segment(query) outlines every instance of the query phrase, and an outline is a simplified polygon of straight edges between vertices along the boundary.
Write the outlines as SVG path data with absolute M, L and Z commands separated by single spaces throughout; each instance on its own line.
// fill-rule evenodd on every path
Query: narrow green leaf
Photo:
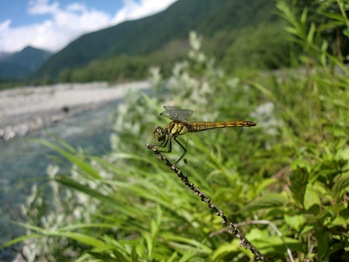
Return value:
M 103 242 L 97 239 L 90 236 L 79 233 L 69 232 L 50 231 L 43 229 L 39 229 L 41 233 L 42 234 L 33 234 L 26 236 L 22 236 L 10 241 L 5 244 L 4 243 L 4 247 L 9 246 L 28 239 L 39 238 L 45 236 L 67 237 L 78 241 L 82 243 L 96 247 L 100 246 L 105 244 Z
M 321 49 L 322 52 L 320 57 L 322 65 L 324 65 L 324 67 L 327 63 L 327 59 L 326 52 L 328 48 L 328 42 L 325 40 L 322 42 Z
M 308 183 L 309 176 L 308 172 L 306 168 L 297 168 L 297 170 L 293 171 L 290 176 L 290 180 L 291 184 L 289 188 L 292 194 L 293 199 L 296 203 L 302 207 L 304 207 L 304 200 L 306 189 L 306 187 Z
M 163 216 L 162 210 L 160 205 L 157 205 L 157 218 L 156 220 L 158 228 L 160 224 L 162 219 L 162 214 Z
M 31 235 L 21 236 L 19 237 L 9 241 L 2 245 L 0 246 L 2 247 L 6 247 L 11 246 L 20 242 L 22 242 L 26 240 L 37 238 L 41 238 L 44 237 L 40 234 L 29 234 Z
M 288 27 L 285 28 L 285 30 L 291 34 L 295 35 L 299 35 L 298 34 L 297 30 L 293 27 L 288 26 Z
M 307 41 L 310 45 L 311 44 L 313 43 L 314 35 L 316 31 L 316 28 L 315 23 L 311 23 L 311 24 L 307 37 Z
M 74 261 L 76 262 L 80 262 L 89 261 L 89 262 L 93 260 L 93 258 L 90 254 L 86 254 L 86 253 L 84 254 Z
M 205 244 L 199 242 L 192 238 L 188 238 L 177 235 L 174 235 L 173 233 L 168 232 L 161 235 L 166 238 L 166 240 L 172 241 L 180 243 L 189 245 L 195 247 L 200 247 L 202 251 L 209 252 L 209 253 L 212 252 L 211 248 L 208 247 L 210 246 L 204 245 Z M 175 245 L 174 242 L 173 245 Z
M 255 199 L 254 201 L 253 201 L 243 208 L 243 210 L 257 210 L 261 209 L 270 208 L 280 207 L 286 204 L 287 202 L 287 198 L 282 195 L 278 194 L 267 194 Z
M 277 182 L 278 180 L 274 178 L 267 178 L 269 179 L 265 179 L 259 184 L 257 189 L 255 190 L 256 194 L 258 194 L 264 189 L 270 185 Z
M 347 20 L 346 21 L 346 17 L 343 16 L 343 15 L 335 13 L 331 13 L 327 12 L 326 13 L 322 13 L 322 15 L 323 15 L 334 20 L 340 21 L 341 23 L 341 25 L 345 25 L 345 24 Z
M 59 153 L 73 164 L 75 165 L 81 170 L 92 177 L 96 179 L 101 179 L 101 176 L 100 176 L 98 171 L 96 170 L 84 160 L 80 159 L 80 158 L 57 146 L 49 142 L 42 140 L 38 140 L 39 143 L 50 148 L 51 148 Z
M 263 254 L 264 253 L 285 254 L 287 246 L 291 250 L 293 251 L 304 252 L 302 244 L 296 239 L 289 237 L 268 236 L 270 237 L 255 239 L 254 238 L 253 242 L 260 250 Z
M 151 238 L 150 234 L 146 233 L 143 237 L 145 241 L 147 253 L 148 258 L 151 258 L 152 256 L 153 243 L 153 239 Z
M 115 224 L 99 223 L 86 223 L 84 224 L 75 224 L 64 227 L 62 227 L 58 230 L 62 231 L 60 232 L 65 231 L 69 231 L 84 228 L 109 228 L 111 229 L 115 228 L 116 225 Z
M 77 190 L 91 196 L 92 197 L 98 199 L 102 202 L 108 205 L 115 206 L 115 204 L 116 204 L 114 199 L 104 195 L 93 189 L 85 185 L 80 184 L 73 180 L 67 177 L 61 176 L 55 176 L 54 180 L 64 185 Z
M 155 222 L 157 221 L 152 220 L 151 223 L 151 235 L 154 239 L 158 233 L 159 228 L 157 223 Z
M 178 253 L 176 252 L 174 252 L 170 258 L 169 257 L 168 262 L 171 262 L 178 261 Z
M 305 24 L 306 23 L 308 11 L 309 11 L 308 8 L 304 8 L 301 16 L 301 19 L 300 19 L 303 24 Z
M 344 174 L 346 175 L 341 176 L 335 183 L 332 188 L 332 193 L 338 197 L 342 197 L 347 191 L 348 193 L 349 187 L 349 174 Z
M 55 232 L 47 234 L 49 236 L 60 236 L 69 238 L 94 247 L 99 247 L 105 245 L 105 243 L 101 241 L 96 238 L 84 234 L 72 232 Z
M 220 261 L 224 259 L 224 257 L 228 256 L 228 255 L 238 251 L 239 249 L 239 244 L 237 240 L 234 241 L 238 243 L 225 243 L 220 245 L 214 252 L 212 256 L 212 260 L 215 261 Z

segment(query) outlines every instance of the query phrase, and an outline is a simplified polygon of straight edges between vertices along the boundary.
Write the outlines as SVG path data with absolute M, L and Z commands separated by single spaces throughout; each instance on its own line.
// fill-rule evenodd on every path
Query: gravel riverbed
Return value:
M 148 88 L 150 84 L 146 81 L 123 84 L 111 85 L 102 82 L 83 84 L 59 84 L 50 86 L 34 87 L 24 87 L 0 91 L 0 143 L 11 139 L 17 136 L 22 136 L 35 131 L 44 126 L 46 126 L 69 117 L 80 112 L 93 109 L 104 103 L 121 98 L 126 93 L 131 90 Z

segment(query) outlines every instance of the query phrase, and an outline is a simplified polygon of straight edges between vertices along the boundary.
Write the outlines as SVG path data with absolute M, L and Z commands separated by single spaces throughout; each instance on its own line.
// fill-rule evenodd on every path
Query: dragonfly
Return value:
M 249 121 L 220 121 L 208 122 L 200 121 L 190 122 L 186 121 L 194 114 L 193 110 L 180 108 L 175 106 L 164 106 L 165 111 L 159 115 L 173 120 L 165 127 L 157 126 L 153 133 L 154 138 L 160 143 L 157 146 L 164 148 L 168 147 L 166 151 L 161 152 L 172 153 L 172 141 L 174 141 L 182 148 L 183 152 L 175 164 L 177 165 L 184 157 L 185 164 L 189 163 L 185 157 L 189 148 L 191 149 L 197 147 L 196 143 L 200 143 L 204 145 L 212 146 L 212 142 L 204 140 L 213 140 L 206 136 L 198 135 L 207 131 L 221 128 L 236 127 L 251 127 L 256 126 L 256 123 Z M 186 141 L 185 145 L 177 139 L 181 136 L 186 136 L 190 137 Z M 194 159 L 199 156 L 193 156 Z

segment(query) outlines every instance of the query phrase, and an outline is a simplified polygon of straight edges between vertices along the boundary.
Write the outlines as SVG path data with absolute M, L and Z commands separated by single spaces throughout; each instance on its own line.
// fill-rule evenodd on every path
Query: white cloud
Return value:
M 123 0 L 124 4 L 124 5 L 116 14 L 113 20 L 115 24 L 127 20 L 129 20 L 141 18 L 146 16 L 151 15 L 163 10 L 171 4 L 178 0 L 161 0 L 163 1 L 155 0 L 140 0 L 138 4 L 135 0 Z
M 8 28 L 10 25 L 12 21 L 9 19 L 5 20 L 4 22 L 0 23 L 0 33 L 5 32 L 6 28 Z M 1 38 L 3 36 L 1 35 L 0 35 Z
M 29 2 L 29 8 L 28 10 L 29 14 L 37 15 L 50 13 L 54 14 L 55 12 L 59 10 L 59 3 L 55 2 L 50 5 L 48 0 L 33 0 Z
M 20 50 L 26 46 L 31 45 L 35 47 L 53 51 L 57 51 L 65 46 L 71 41 L 85 33 L 101 29 L 106 27 L 111 26 L 126 20 L 130 20 L 140 18 L 161 11 L 177 0 L 142 0 L 138 3 L 134 0 L 123 0 L 124 4 L 122 8 L 116 12 L 114 16 L 110 14 L 87 7 L 84 5 L 73 1 L 68 7 L 60 7 L 59 3 L 48 0 L 32 0 L 29 2 L 28 13 L 32 15 L 49 15 L 49 18 L 43 22 L 19 27 L 11 27 L 11 20 L 6 20 L 0 23 L 0 51 L 6 51 L 8 52 Z

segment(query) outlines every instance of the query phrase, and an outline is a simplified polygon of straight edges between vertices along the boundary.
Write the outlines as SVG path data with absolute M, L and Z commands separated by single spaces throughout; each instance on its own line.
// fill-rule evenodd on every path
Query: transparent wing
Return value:
M 218 130 L 216 129 L 207 130 L 202 132 L 190 133 L 185 134 L 183 137 L 185 140 L 185 147 L 188 151 L 183 160 L 187 164 L 191 166 L 197 167 L 201 165 L 204 161 L 208 159 L 212 151 L 217 138 Z
M 168 118 L 172 120 L 176 120 L 183 121 L 189 118 L 193 113 L 193 111 L 189 109 L 182 109 L 178 107 L 174 106 L 164 106 L 165 111 L 159 114 L 162 116 Z

